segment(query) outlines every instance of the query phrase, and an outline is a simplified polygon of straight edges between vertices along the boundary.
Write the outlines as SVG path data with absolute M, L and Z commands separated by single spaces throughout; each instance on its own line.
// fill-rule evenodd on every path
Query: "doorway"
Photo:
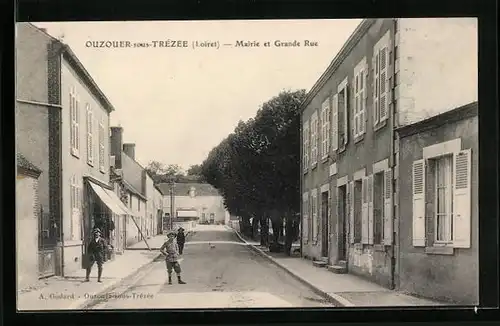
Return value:
M 346 185 L 338 187 L 338 228 L 339 232 L 338 237 L 338 261 L 347 261 L 347 246 L 348 226 L 346 217 L 347 207 L 347 196 Z
M 329 216 L 328 207 L 328 203 L 329 203 L 328 199 L 329 197 L 328 192 L 323 192 L 321 195 L 321 208 L 322 230 L 322 246 L 321 251 L 322 257 L 328 257 L 329 251 L 329 231 L 328 214 Z

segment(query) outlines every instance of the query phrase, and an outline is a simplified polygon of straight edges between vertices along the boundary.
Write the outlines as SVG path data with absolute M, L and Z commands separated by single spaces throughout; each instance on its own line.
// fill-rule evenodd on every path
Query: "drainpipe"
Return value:
M 391 247 L 391 282 L 390 286 L 392 290 L 395 289 L 395 274 L 396 258 L 395 256 L 396 252 L 395 248 L 396 244 L 396 231 L 395 214 L 396 212 L 394 208 L 395 204 L 394 197 L 395 190 L 394 183 L 394 172 L 396 168 L 395 155 L 395 148 L 394 144 L 396 140 L 395 125 L 395 118 L 396 108 L 394 104 L 395 75 L 396 71 L 396 41 L 395 36 L 397 32 L 397 19 L 395 19 L 393 25 L 394 27 L 392 35 L 392 47 L 391 45 L 392 57 L 391 76 L 392 78 L 390 87 L 391 89 L 391 102 L 392 104 L 390 114 L 390 121 L 389 119 L 391 133 L 390 152 L 389 168 L 391 169 L 392 178 L 391 182 L 392 194 L 391 192 L 392 202 L 391 208 L 392 214 L 392 231 L 393 233 Z
M 305 150 L 303 147 L 303 122 L 301 118 L 302 116 L 302 111 L 299 118 L 300 123 L 299 130 L 301 136 L 300 137 L 300 142 L 302 150 L 300 153 L 300 162 L 302 162 L 300 165 L 299 177 L 300 183 L 299 182 L 300 196 L 299 198 L 300 202 L 299 207 L 300 213 L 299 211 L 300 217 L 300 253 L 302 259 L 304 257 L 303 248 L 303 240 L 304 242 L 303 236 L 304 232 L 303 231 L 303 194 L 304 190 L 303 188 L 304 166 L 303 156 L 304 157 L 303 151 Z

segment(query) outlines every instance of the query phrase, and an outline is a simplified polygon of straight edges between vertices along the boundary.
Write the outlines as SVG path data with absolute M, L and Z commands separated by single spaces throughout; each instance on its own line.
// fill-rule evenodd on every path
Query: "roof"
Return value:
M 192 187 L 196 188 L 195 189 L 195 196 L 220 196 L 219 192 L 212 185 L 205 183 L 175 183 L 174 190 L 174 196 L 189 196 L 189 192 Z M 168 195 L 171 187 L 170 183 L 161 183 L 157 185 L 157 186 L 160 191 L 163 195 Z
M 32 163 L 21 154 L 19 153 L 17 153 L 17 167 L 22 169 L 26 171 L 32 172 L 33 174 L 38 175 L 42 173 L 42 170 Z
M 146 197 L 139 191 L 129 183 L 126 180 L 122 179 L 123 184 L 126 189 L 135 195 L 145 200 L 147 200 L 147 197 Z
M 371 26 L 375 23 L 376 19 L 363 19 L 363 20 L 354 31 L 334 58 L 328 67 L 323 73 L 313 86 L 306 96 L 304 100 L 301 105 L 301 112 L 308 106 L 313 99 L 318 93 L 321 88 L 323 87 L 345 59 L 360 40 L 362 36 L 366 34 Z
M 39 28 L 32 23 L 28 23 L 28 24 L 47 36 L 55 43 L 59 45 L 63 54 L 68 61 L 86 83 L 94 94 L 99 100 L 105 109 L 109 112 L 111 112 L 115 110 L 113 106 L 94 80 L 84 66 L 70 47 L 70 46 L 55 38 L 49 34 L 43 29 Z
M 418 122 L 400 127 L 396 129 L 399 137 L 403 138 L 431 129 L 447 124 L 453 123 L 462 120 L 477 116 L 478 114 L 478 102 L 476 101 L 453 109 Z

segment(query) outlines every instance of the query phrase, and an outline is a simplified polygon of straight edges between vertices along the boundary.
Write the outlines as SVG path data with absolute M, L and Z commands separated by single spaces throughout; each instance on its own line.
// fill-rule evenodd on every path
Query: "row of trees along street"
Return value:
M 240 230 L 245 236 L 256 238 L 259 224 L 261 245 L 270 246 L 271 250 L 284 250 L 286 254 L 290 255 L 292 243 L 297 240 L 299 234 L 300 188 L 300 105 L 306 97 L 306 90 L 297 91 L 284 91 L 263 104 L 254 117 L 245 122 L 240 121 L 233 132 L 211 151 L 201 166 L 202 178 L 219 190 L 224 199 L 224 203 L 229 213 L 240 217 Z M 269 234 L 269 220 L 274 234 L 270 240 Z M 280 243 L 284 237 L 284 246 Z
M 149 174 L 152 178 L 155 184 L 162 183 L 176 182 L 177 183 L 200 182 L 205 182 L 201 174 L 201 165 L 192 165 L 185 173 L 182 168 L 182 167 L 176 164 L 171 164 L 167 165 L 157 161 L 151 161 L 145 169 Z

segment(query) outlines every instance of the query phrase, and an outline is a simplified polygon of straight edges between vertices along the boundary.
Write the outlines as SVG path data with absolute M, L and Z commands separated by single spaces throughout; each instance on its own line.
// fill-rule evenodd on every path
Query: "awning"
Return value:
M 119 215 L 128 214 L 127 212 L 126 212 L 120 207 L 117 204 L 108 194 L 105 190 L 105 189 L 98 185 L 92 182 L 89 182 L 92 188 L 96 194 L 107 207 L 114 213 Z
M 103 188 L 103 189 L 108 195 L 123 212 L 126 212 L 123 214 L 130 215 L 134 215 L 134 213 L 121 201 L 116 193 L 110 190 L 106 189 Z

